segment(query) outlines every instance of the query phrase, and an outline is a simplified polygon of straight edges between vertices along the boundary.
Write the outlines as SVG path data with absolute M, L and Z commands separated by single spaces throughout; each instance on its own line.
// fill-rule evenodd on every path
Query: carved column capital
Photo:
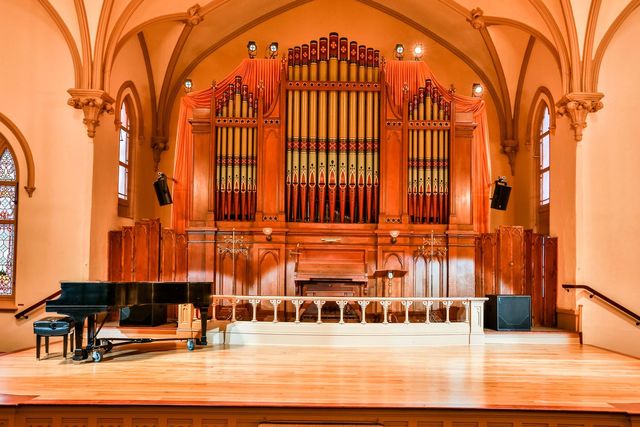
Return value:
M 483 15 L 484 13 L 482 9 L 478 7 L 471 10 L 470 14 L 470 18 L 467 18 L 467 20 L 471 25 L 474 29 L 479 30 L 485 28 L 485 23 Z
M 586 120 L 588 113 L 594 113 L 603 108 L 603 104 L 601 100 L 605 94 L 597 92 L 592 93 L 582 92 L 573 92 L 567 94 L 556 103 L 558 116 L 568 116 L 571 122 L 571 126 L 574 130 L 575 138 L 576 141 L 582 141 L 583 130 L 586 126 Z
M 67 101 L 69 105 L 77 109 L 82 109 L 84 114 L 83 122 L 87 128 L 87 133 L 90 138 L 94 138 L 96 126 L 99 126 L 99 118 L 102 113 L 113 113 L 114 109 L 113 105 L 115 100 L 104 91 L 96 89 L 78 89 L 72 88 L 67 91 L 72 96 Z
M 515 164 L 516 156 L 519 150 L 519 141 L 514 139 L 506 139 L 501 141 L 501 152 L 507 156 L 511 171 L 511 175 L 515 175 Z
M 165 136 L 152 136 L 151 141 L 151 147 L 153 151 L 153 156 L 156 170 L 157 170 L 161 157 L 161 153 L 168 150 L 168 138 Z

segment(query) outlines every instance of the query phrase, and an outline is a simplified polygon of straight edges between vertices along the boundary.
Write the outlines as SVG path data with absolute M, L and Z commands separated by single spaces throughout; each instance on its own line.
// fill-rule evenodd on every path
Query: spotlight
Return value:
M 404 47 L 402 44 L 398 43 L 395 47 L 395 56 L 397 60 L 402 60 L 404 55 Z
M 391 239 L 391 243 L 394 244 L 397 242 L 397 239 L 399 235 L 400 234 L 398 230 L 393 230 L 389 232 Z
M 472 96 L 475 97 L 482 97 L 484 90 L 482 84 L 478 83 L 474 83 L 472 86 Z
M 248 54 L 250 59 L 254 59 L 256 55 L 257 49 L 257 45 L 255 41 L 249 41 L 247 44 L 247 48 Z
M 270 59 L 272 59 L 277 58 L 278 52 L 278 43 L 276 42 L 271 42 L 268 47 L 267 57 Z
M 413 50 L 414 60 L 418 61 L 422 59 L 424 51 L 423 45 L 421 44 L 417 44 L 414 48 Z
M 172 199 L 170 191 L 167 182 L 167 177 L 163 172 L 158 172 L 157 177 L 153 184 L 156 194 L 158 202 L 161 206 L 167 205 L 172 203 Z
M 186 78 L 183 85 L 184 87 L 184 91 L 187 93 L 191 92 L 193 84 L 191 79 L 190 78 Z

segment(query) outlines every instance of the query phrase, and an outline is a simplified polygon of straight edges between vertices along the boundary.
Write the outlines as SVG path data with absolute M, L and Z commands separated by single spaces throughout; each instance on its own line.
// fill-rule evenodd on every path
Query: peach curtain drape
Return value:
M 481 99 L 452 94 L 436 80 L 428 66 L 423 61 L 388 61 L 385 71 L 389 102 L 398 115 L 402 112 L 403 87 L 407 87 L 410 93 L 416 93 L 419 86 L 423 86 L 426 79 L 430 79 L 438 88 L 447 101 L 454 101 L 456 112 L 471 112 L 477 125 L 473 135 L 472 163 L 473 219 L 476 232 L 487 232 L 489 224 L 489 208 L 490 174 L 488 128 L 485 103 Z M 210 107 L 213 92 L 212 87 L 204 90 L 188 94 L 182 98 L 179 112 L 176 142 L 176 151 L 174 173 L 174 201 L 172 213 L 172 225 L 175 231 L 181 233 L 185 230 L 188 208 L 188 160 L 192 155 L 192 134 L 188 122 L 194 108 Z M 265 112 L 269 110 L 277 97 L 280 78 L 280 59 L 246 59 L 231 73 L 216 85 L 215 97 L 221 96 L 238 74 L 255 94 L 260 83 L 264 85 L 263 92 Z
M 193 108 L 210 108 L 214 89 L 210 87 L 200 91 L 190 93 L 182 98 L 179 111 L 176 139 L 176 152 L 174 168 L 174 177 L 172 219 L 172 227 L 176 232 L 181 233 L 185 231 L 188 214 L 188 166 L 192 153 L 192 143 L 193 139 L 191 129 L 188 121 L 192 116 Z M 222 95 L 228 88 L 229 84 L 233 83 L 236 76 L 241 76 L 243 81 L 254 93 L 258 92 L 258 86 L 263 84 L 263 96 L 265 112 L 269 110 L 277 96 L 280 77 L 280 59 L 244 59 L 239 66 L 224 79 L 216 84 L 215 91 L 216 98 Z
M 473 219 L 475 231 L 482 232 L 489 232 L 489 195 L 491 184 L 490 177 L 489 136 L 485 101 L 481 99 L 453 94 L 438 81 L 425 62 L 419 61 L 390 61 L 386 63 L 385 76 L 388 89 L 388 99 L 395 113 L 400 117 L 402 112 L 403 88 L 407 88 L 410 94 L 415 94 L 420 86 L 425 86 L 425 79 L 430 79 L 447 101 L 453 101 L 455 105 L 455 111 L 459 113 L 472 113 L 477 126 L 474 131 L 472 143 L 472 195 Z

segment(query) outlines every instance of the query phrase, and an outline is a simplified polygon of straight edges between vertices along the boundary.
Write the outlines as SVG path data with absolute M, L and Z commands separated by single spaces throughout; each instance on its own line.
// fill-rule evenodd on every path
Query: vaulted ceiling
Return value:
M 366 19 L 367 13 L 383 14 L 448 50 L 471 68 L 488 88 L 503 124 L 502 132 L 509 138 L 515 107 L 518 83 L 526 73 L 533 46 L 541 46 L 549 52 L 554 63 L 549 72 L 558 74 L 563 93 L 597 91 L 599 66 L 608 44 L 625 21 L 638 7 L 640 0 L 517 0 L 510 1 L 482 0 L 249 0 L 215 0 L 199 5 L 190 0 L 105 0 L 101 3 L 89 0 L 37 0 L 49 13 L 67 42 L 74 63 L 76 87 L 100 89 L 111 92 L 110 74 L 124 46 L 135 40 L 149 65 L 149 85 L 154 92 L 158 117 L 167 117 L 184 79 L 206 59 L 235 40 L 245 40 L 254 28 L 302 8 L 314 6 L 328 8 L 337 16 L 343 13 L 358 14 L 348 19 Z M 390 57 L 394 39 L 383 53 Z

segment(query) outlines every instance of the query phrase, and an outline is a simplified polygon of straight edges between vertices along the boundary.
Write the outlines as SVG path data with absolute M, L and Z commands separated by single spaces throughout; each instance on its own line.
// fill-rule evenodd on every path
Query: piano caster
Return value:
M 94 362 L 97 363 L 101 362 L 103 358 L 103 354 L 104 352 L 102 349 L 92 350 L 92 355 L 91 355 Z
M 195 343 L 194 339 L 188 339 L 187 342 L 187 347 L 188 351 L 193 351 L 195 348 Z

